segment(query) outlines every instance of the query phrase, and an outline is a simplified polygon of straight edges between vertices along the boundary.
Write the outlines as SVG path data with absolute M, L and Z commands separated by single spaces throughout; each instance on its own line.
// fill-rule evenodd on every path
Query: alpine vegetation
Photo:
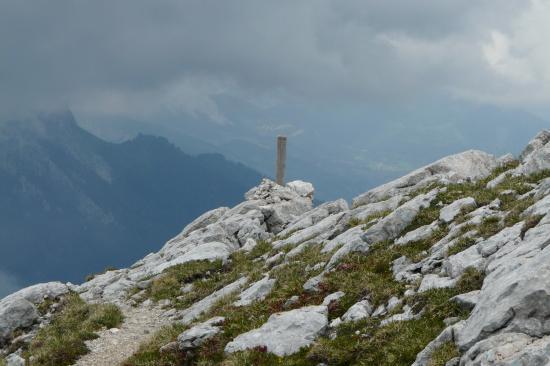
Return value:
M 167 365 L 412 365 L 416 366 L 457 365 L 550 365 L 550 215 L 550 131 L 541 131 L 517 159 L 508 155 L 499 158 L 477 150 L 451 155 L 356 197 L 350 207 L 344 199 L 313 206 L 314 188 L 310 183 L 295 181 L 282 186 L 266 179 L 245 194 L 245 200 L 234 207 L 223 207 L 204 213 L 155 253 L 151 253 L 128 268 L 107 271 L 80 285 L 53 282 L 29 287 L 0 300 L 0 365 L 123 365 L 128 366 Z

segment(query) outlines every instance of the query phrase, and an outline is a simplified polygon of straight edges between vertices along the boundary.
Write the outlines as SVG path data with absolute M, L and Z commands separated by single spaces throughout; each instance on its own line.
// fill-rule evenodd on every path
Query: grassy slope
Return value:
M 407 285 L 394 281 L 391 269 L 392 261 L 404 255 L 416 262 L 425 257 L 430 247 L 449 232 L 444 226 L 428 239 L 395 248 L 390 241 L 375 244 L 367 254 L 355 253 L 344 258 L 336 270 L 328 274 L 321 286 L 321 293 L 313 295 L 304 292 L 302 286 L 305 281 L 318 273 L 306 271 L 306 266 L 329 260 L 330 254 L 321 254 L 319 246 L 312 245 L 291 261 L 271 271 L 271 275 L 277 282 L 271 294 L 263 301 L 239 308 L 233 306 L 234 296 L 224 299 L 213 309 L 204 315 L 203 319 L 218 315 L 227 317 L 222 332 L 191 354 L 160 353 L 159 348 L 177 337 L 186 328 L 182 326 L 168 327 L 159 332 L 149 344 L 145 344 L 125 365 L 130 366 L 158 365 L 162 366 L 191 364 L 204 365 L 314 365 L 323 362 L 333 365 L 410 365 L 421 350 L 445 328 L 444 319 L 451 317 L 466 318 L 469 314 L 448 300 L 453 296 L 480 288 L 484 274 L 472 269 L 467 270 L 455 288 L 431 290 L 405 299 L 405 304 L 412 306 L 416 313 L 424 309 L 423 315 L 419 319 L 393 323 L 380 327 L 379 320 L 372 318 L 339 326 L 336 339 L 321 338 L 310 348 L 290 357 L 280 358 L 259 349 L 227 355 L 223 352 L 226 343 L 239 334 L 258 327 L 266 321 L 270 314 L 283 310 L 283 303 L 294 294 L 301 298 L 292 308 L 320 303 L 325 295 L 337 291 L 347 293 L 338 304 L 329 308 L 330 319 L 341 316 L 349 306 L 368 294 L 374 306 L 386 303 L 391 296 L 402 297 Z M 440 216 L 438 202 L 446 204 L 471 195 L 481 207 L 498 198 L 502 201 L 501 210 L 507 212 L 503 220 L 487 219 L 477 226 L 467 226 L 459 235 L 475 229 L 479 236 L 488 237 L 504 228 L 520 221 L 520 213 L 534 202 L 531 197 L 521 201 L 500 193 L 510 188 L 521 194 L 532 189 L 529 185 L 549 176 L 547 172 L 528 177 L 509 177 L 495 189 L 486 189 L 486 183 L 506 169 L 500 169 L 481 182 L 448 185 L 446 191 L 440 193 L 432 205 L 422 211 L 404 233 L 431 223 Z M 234 253 L 228 266 L 219 264 L 191 263 L 167 271 L 164 277 L 153 284 L 147 295 L 154 299 L 171 298 L 179 308 L 187 306 L 192 302 L 186 297 L 179 300 L 174 299 L 182 284 L 193 282 L 199 291 L 191 300 L 196 301 L 245 273 L 252 273 L 254 279 L 261 277 L 263 261 L 256 259 L 263 254 L 273 255 L 269 243 L 263 243 L 251 254 Z M 452 344 L 446 344 L 433 355 L 432 365 L 443 365 L 458 353 Z M 473 244 L 473 240 L 463 237 L 448 254 L 458 253 Z M 206 278 L 188 276 L 204 266 L 213 266 Z M 466 210 L 456 220 L 465 221 Z M 537 218 L 527 220 L 533 225 Z M 353 221 L 352 225 L 365 224 Z M 393 312 L 401 312 L 400 307 Z

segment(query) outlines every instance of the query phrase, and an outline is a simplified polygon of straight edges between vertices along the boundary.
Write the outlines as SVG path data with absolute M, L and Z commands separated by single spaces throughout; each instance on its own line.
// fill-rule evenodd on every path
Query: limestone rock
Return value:
M 479 296 L 480 292 L 479 290 L 475 290 L 470 292 L 462 294 L 457 295 L 450 299 L 459 305 L 463 308 L 469 310 L 473 309 L 478 302 L 479 300 Z
M 298 352 L 301 348 L 309 346 L 325 329 L 328 325 L 327 310 L 327 306 L 310 306 L 302 308 L 288 311 L 271 315 L 266 323 L 259 328 L 240 335 L 226 345 L 225 352 L 230 353 L 258 347 L 266 347 L 267 351 L 275 354 L 279 356 L 287 356 Z
M 199 317 L 201 314 L 205 313 L 218 301 L 224 297 L 236 292 L 245 285 L 247 281 L 247 277 L 243 277 L 238 280 L 213 293 L 210 295 L 195 303 L 184 311 L 182 315 L 181 323 L 185 325 L 189 324 Z
M 420 293 L 427 291 L 431 289 L 443 288 L 454 287 L 456 283 L 456 279 L 445 277 L 441 277 L 435 274 L 428 274 L 423 278 L 418 291 Z
M 445 157 L 431 164 L 416 170 L 403 177 L 373 189 L 357 197 L 353 201 L 353 208 L 366 204 L 380 201 L 388 197 L 392 197 L 398 195 L 405 195 L 419 188 L 426 186 L 431 183 L 436 182 L 455 183 L 467 180 L 478 180 L 487 177 L 498 164 L 497 159 L 492 155 L 476 150 L 470 150 L 462 153 Z
M 373 313 L 373 308 L 370 302 L 366 298 L 356 303 L 350 307 L 342 317 L 343 322 L 348 322 L 357 321 L 362 319 L 367 318 Z
M 462 199 L 457 200 L 446 206 L 441 209 L 440 214 L 440 220 L 446 223 L 453 221 L 456 216 L 460 213 L 463 208 L 468 208 L 477 206 L 475 200 L 471 197 L 467 197 Z
M 345 296 L 345 293 L 341 291 L 339 291 L 334 293 L 333 293 L 326 296 L 323 301 L 322 304 L 324 306 L 328 306 L 332 303 L 334 302 L 338 302 L 341 297 Z
M 36 306 L 41 303 L 46 299 L 54 299 L 65 294 L 69 291 L 67 286 L 59 282 L 50 282 L 27 287 L 0 300 L 0 344 L 6 342 L 15 330 L 29 327 L 37 321 L 40 315 Z
M 546 130 L 539 133 L 528 145 L 521 155 L 521 164 L 513 171 L 517 174 L 529 175 L 543 170 L 550 169 L 550 131 Z
M 196 348 L 200 346 L 209 339 L 219 333 L 221 329 L 217 325 L 223 324 L 226 318 L 222 317 L 214 317 L 202 323 L 196 325 L 180 334 L 177 338 L 177 340 L 180 350 L 185 351 L 190 350 Z
M 544 366 L 550 364 L 550 337 L 534 338 L 521 333 L 501 333 L 493 336 L 485 340 L 479 342 L 464 354 L 461 359 L 461 365 L 476 366 L 492 365 L 507 366 L 525 365 L 534 366 Z
M 501 332 L 518 332 L 526 334 L 532 337 L 541 337 L 550 334 L 550 326 L 546 320 L 550 315 L 550 248 L 547 243 L 550 235 L 550 221 L 544 217 L 540 225 L 530 230 L 527 234 L 524 242 L 519 245 L 513 242 L 505 245 L 492 255 L 492 260 L 487 269 L 487 275 L 476 306 L 459 334 L 458 342 L 461 349 L 466 350 L 478 342 L 493 334 Z
M 332 239 L 324 243 L 322 253 L 326 253 L 336 249 L 339 245 L 358 246 L 362 245 L 364 243 L 363 236 L 364 232 L 361 226 L 356 226 L 344 232 Z
M 367 230 L 362 237 L 363 243 L 353 242 L 347 243 L 338 250 L 332 257 L 327 265 L 328 270 L 332 268 L 337 264 L 340 259 L 349 253 L 354 252 L 367 252 L 371 244 L 390 239 L 396 239 L 401 233 L 414 219 L 422 208 L 428 207 L 439 191 L 435 189 L 428 193 L 420 195 L 398 207 L 397 209 L 374 225 Z
M 396 314 L 388 318 L 383 320 L 379 325 L 384 326 L 390 323 L 398 321 L 406 321 L 411 320 L 415 318 L 415 315 L 414 315 L 411 307 L 407 305 L 406 304 L 403 308 L 403 312 L 398 314 Z
M 340 221 L 346 217 L 346 215 L 343 211 L 326 217 L 312 226 L 305 228 L 294 233 L 289 237 L 283 240 L 278 240 L 273 243 L 273 248 L 278 249 L 288 245 L 296 245 L 310 240 L 314 240 L 320 242 L 334 234 L 337 229 L 338 231 Z M 343 224 L 340 228 L 343 229 Z
M 454 329 L 457 325 L 453 325 L 446 328 L 432 341 L 418 354 L 412 366 L 429 366 L 433 353 L 440 347 L 447 342 L 454 342 Z
M 25 366 L 25 360 L 20 356 L 14 353 L 13 353 L 6 357 L 6 366 Z
M 467 268 L 474 268 L 480 270 L 484 268 L 486 260 L 482 256 L 478 251 L 478 248 L 474 245 L 461 252 L 451 256 L 443 262 L 443 267 L 448 275 L 452 278 L 457 278 L 461 276 Z
M 276 282 L 276 279 L 270 279 L 269 276 L 265 276 L 265 277 L 258 281 L 254 283 L 239 295 L 239 300 L 234 303 L 235 306 L 245 306 L 250 304 L 255 301 L 259 300 L 263 300 L 271 291 Z
M 395 241 L 395 245 L 405 245 L 411 242 L 414 242 L 424 240 L 432 236 L 433 232 L 439 228 L 438 221 L 434 221 L 433 223 L 420 227 L 414 230 L 409 232 Z
M 385 200 L 378 202 L 374 202 L 363 205 L 359 205 L 354 203 L 354 208 L 350 213 L 353 218 L 358 220 L 363 221 L 374 215 L 379 214 L 383 212 L 390 211 L 394 210 L 400 205 L 401 201 L 404 197 L 400 195 L 396 195 Z
M 348 205 L 346 201 L 340 198 L 339 200 L 331 202 L 327 202 L 305 213 L 299 217 L 278 234 L 281 237 L 287 237 L 294 232 L 308 228 L 318 223 L 329 216 L 348 210 Z

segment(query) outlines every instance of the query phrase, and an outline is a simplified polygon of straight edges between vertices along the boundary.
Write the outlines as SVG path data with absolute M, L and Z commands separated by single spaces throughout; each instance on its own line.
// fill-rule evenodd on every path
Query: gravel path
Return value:
M 168 320 L 162 316 L 163 310 L 157 308 L 143 307 L 125 307 L 121 309 L 125 317 L 123 324 L 118 328 L 111 329 L 98 332 L 99 338 L 86 342 L 90 352 L 79 359 L 74 366 L 114 366 L 118 365 L 136 352 L 141 344 L 145 342 L 160 328 L 165 325 L 169 324 Z

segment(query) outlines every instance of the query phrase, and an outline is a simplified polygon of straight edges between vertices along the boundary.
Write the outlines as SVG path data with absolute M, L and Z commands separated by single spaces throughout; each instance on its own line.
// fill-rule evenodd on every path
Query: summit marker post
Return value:
M 284 185 L 285 172 L 286 164 L 286 152 L 287 136 L 277 136 L 277 151 L 276 174 L 276 183 L 280 185 Z

